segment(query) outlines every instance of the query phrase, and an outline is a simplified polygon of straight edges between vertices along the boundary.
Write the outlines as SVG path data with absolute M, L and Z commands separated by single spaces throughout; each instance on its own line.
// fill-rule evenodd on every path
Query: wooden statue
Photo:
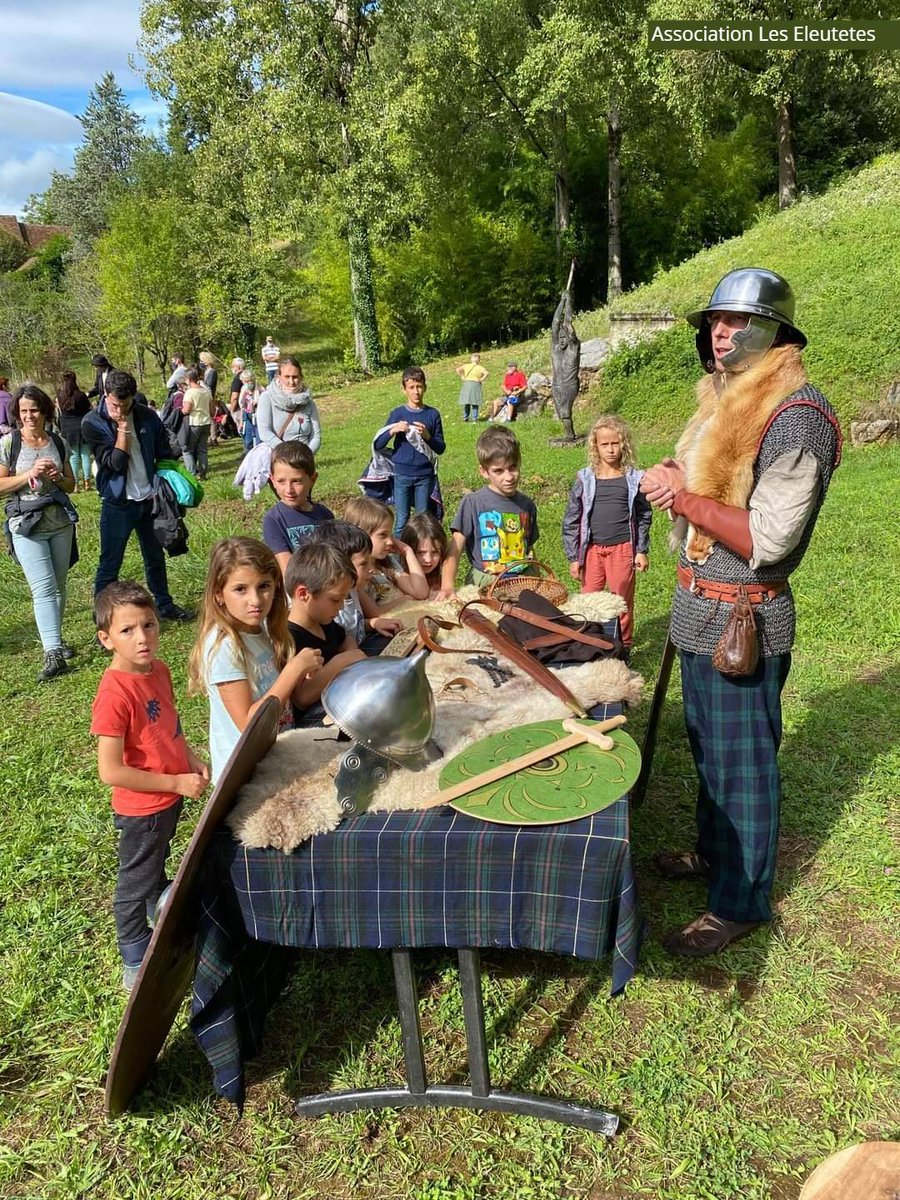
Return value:
M 572 418 L 573 405 L 579 389 L 580 343 L 572 321 L 571 299 L 570 290 L 574 267 L 573 261 L 566 289 L 562 293 L 552 321 L 551 334 L 552 392 L 556 413 L 562 424 L 565 438 L 571 440 L 576 439 Z

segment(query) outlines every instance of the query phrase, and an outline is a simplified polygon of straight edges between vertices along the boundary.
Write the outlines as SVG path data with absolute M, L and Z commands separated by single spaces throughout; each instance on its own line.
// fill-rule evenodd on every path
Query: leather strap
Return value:
M 424 646 L 434 653 L 473 653 L 471 649 L 463 651 L 458 648 L 442 646 L 432 637 L 428 630 L 429 623 L 441 629 L 448 630 L 460 628 L 460 625 L 431 616 L 422 616 L 417 623 L 418 638 Z
M 615 650 L 615 645 L 612 641 L 576 630 L 522 608 L 510 602 L 497 601 L 491 597 L 483 597 L 476 601 L 469 602 L 474 604 L 479 603 L 522 621 L 536 628 L 547 630 L 556 635 L 555 639 L 541 636 L 523 643 L 524 648 L 528 649 L 572 641 L 576 641 L 606 651 Z M 586 625 L 586 618 L 580 618 Z
M 740 589 L 744 590 L 751 606 L 757 606 L 774 599 L 786 589 L 788 581 L 773 581 L 767 585 L 735 584 L 698 578 L 690 568 L 679 565 L 677 571 L 678 582 L 681 586 L 702 598 L 733 604 L 737 599 Z

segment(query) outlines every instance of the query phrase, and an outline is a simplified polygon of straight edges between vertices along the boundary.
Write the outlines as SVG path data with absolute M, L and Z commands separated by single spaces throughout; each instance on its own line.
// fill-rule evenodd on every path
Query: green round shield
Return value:
M 552 824 L 575 820 L 601 811 L 629 791 L 639 776 L 641 761 L 640 751 L 632 738 L 619 728 L 609 733 L 615 744 L 609 752 L 587 742 L 541 761 L 451 802 L 453 808 L 478 819 L 507 824 Z M 443 790 L 569 735 L 560 721 L 546 721 L 500 732 L 471 745 L 446 764 L 440 775 L 440 785 Z

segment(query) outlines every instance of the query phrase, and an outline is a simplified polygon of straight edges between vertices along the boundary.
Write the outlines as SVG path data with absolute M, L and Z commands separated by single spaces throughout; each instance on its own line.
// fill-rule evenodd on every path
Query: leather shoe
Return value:
M 682 852 L 668 851 L 662 851 L 653 855 L 652 860 L 654 866 L 658 872 L 664 879 L 677 881 L 695 879 L 706 879 L 709 874 L 709 865 L 698 853 L 691 851 Z
M 717 953 L 734 941 L 742 937 L 759 927 L 763 922 L 740 922 L 725 920 L 708 911 L 681 930 L 671 934 L 663 939 L 663 946 L 669 953 L 689 957 L 702 957 Z
M 175 604 L 170 607 L 162 610 L 161 609 L 159 615 L 162 619 L 183 622 L 189 622 L 195 619 L 196 615 L 196 611 L 183 608 Z

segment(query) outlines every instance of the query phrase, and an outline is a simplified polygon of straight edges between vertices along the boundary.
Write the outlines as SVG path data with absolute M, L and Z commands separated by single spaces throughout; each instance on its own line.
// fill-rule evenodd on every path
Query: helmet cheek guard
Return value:
M 722 364 L 731 371 L 747 369 L 760 359 L 774 344 L 780 325 L 778 321 L 750 314 L 746 327 L 735 331 L 732 337 L 732 349 L 722 357 Z

